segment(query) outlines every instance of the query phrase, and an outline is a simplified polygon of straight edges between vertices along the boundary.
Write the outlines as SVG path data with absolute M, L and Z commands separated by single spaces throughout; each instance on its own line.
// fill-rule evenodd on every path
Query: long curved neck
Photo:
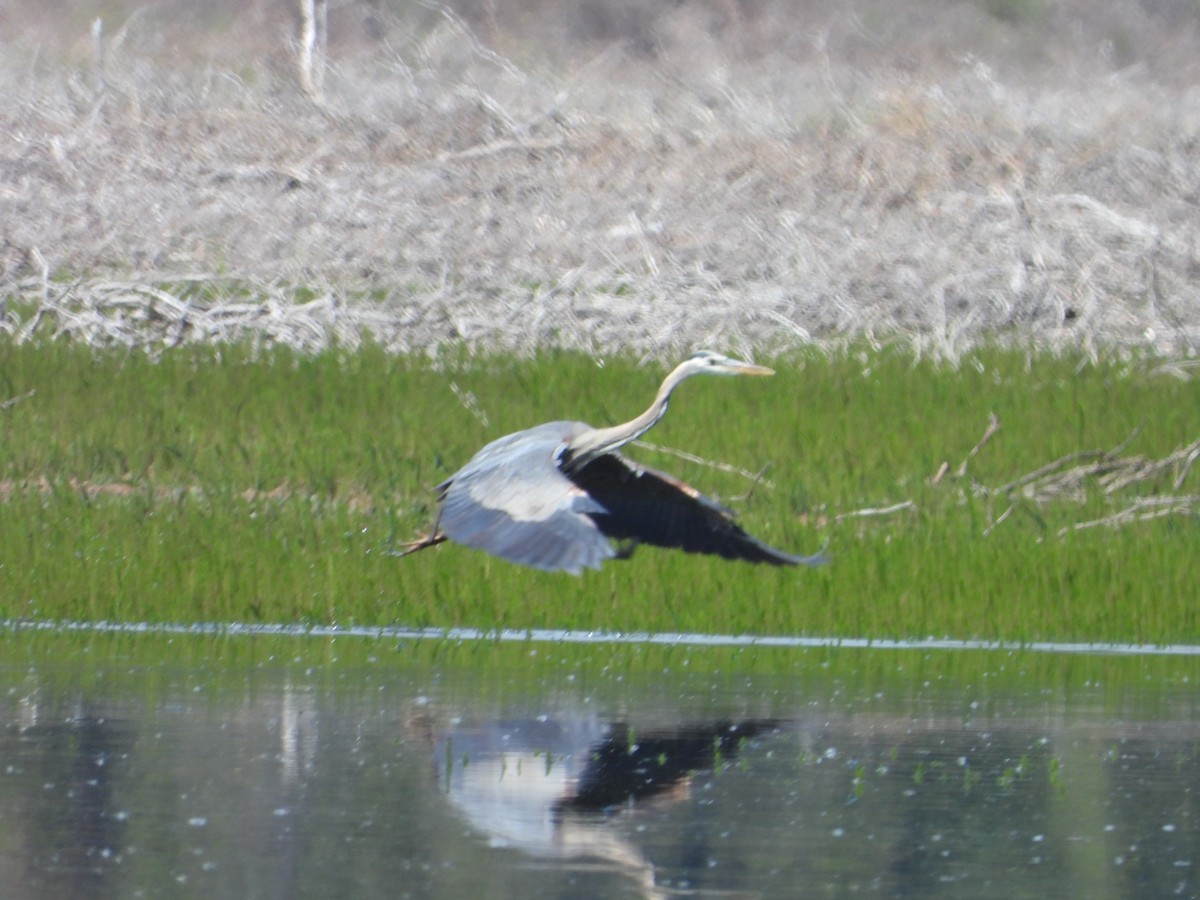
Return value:
M 586 431 L 569 444 L 565 456 L 567 468 L 577 469 L 599 456 L 615 450 L 640 437 L 656 424 L 667 411 L 671 394 L 675 388 L 696 371 L 685 362 L 677 367 L 665 378 L 649 408 L 633 419 L 625 423 Z

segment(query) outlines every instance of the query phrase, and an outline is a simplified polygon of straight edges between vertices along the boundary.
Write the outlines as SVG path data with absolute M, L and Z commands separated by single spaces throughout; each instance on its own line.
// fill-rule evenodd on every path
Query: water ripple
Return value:
M 1200 656 L 1200 644 L 1149 644 L 1049 641 L 1002 641 L 946 638 L 886 639 L 858 637 L 789 636 L 595 631 L 547 629 L 417 628 L 398 626 L 354 626 L 224 622 L 168 623 L 0 619 L 0 631 L 29 631 L 136 634 L 313 637 L 344 637 L 397 640 L 430 640 L 591 644 L 637 644 L 691 647 L 755 647 L 792 649 L 831 648 L 883 650 L 1008 651 L 1095 655 Z

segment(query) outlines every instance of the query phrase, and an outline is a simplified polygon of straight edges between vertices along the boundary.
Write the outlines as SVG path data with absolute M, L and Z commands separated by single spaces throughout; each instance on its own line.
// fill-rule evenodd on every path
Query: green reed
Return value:
M 399 560 L 386 551 L 432 523 L 433 487 L 493 437 L 543 421 L 579 417 L 598 425 L 625 420 L 646 406 L 664 370 L 558 352 L 532 359 L 456 354 L 433 363 L 372 348 L 309 355 L 241 346 L 175 350 L 159 358 L 49 343 L 35 347 L 0 346 L 0 413 L 0 547 L 0 615 L 145 620 L 246 620 L 853 635 L 884 638 L 936 635 L 1093 640 L 1180 641 L 1200 637 L 1194 604 L 1196 516 L 1176 515 L 1122 526 L 1058 531 L 1103 516 L 1146 493 L 1196 494 L 1200 475 L 1187 471 L 1178 489 L 1168 476 L 1108 498 L 1090 484 L 1076 494 L 1040 503 L 987 492 L 1070 452 L 1123 445 L 1120 453 L 1159 458 L 1200 436 L 1200 395 L 1192 382 L 1156 371 L 1153 361 L 1094 360 L 994 349 L 980 351 L 951 368 L 890 349 L 795 353 L 774 360 L 776 379 L 698 379 L 685 384 L 649 441 L 758 473 L 762 480 L 635 446 L 628 455 L 682 477 L 736 509 L 748 531 L 792 552 L 812 552 L 828 539 L 833 563 L 816 571 L 757 567 L 648 548 L 581 577 L 532 571 L 450 544 Z M 992 412 L 1002 426 L 972 457 Z M 910 505 L 883 515 L 854 515 L 903 503 Z

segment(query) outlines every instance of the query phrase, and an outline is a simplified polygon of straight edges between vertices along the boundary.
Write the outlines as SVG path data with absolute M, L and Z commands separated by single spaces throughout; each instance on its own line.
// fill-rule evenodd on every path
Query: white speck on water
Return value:
M 1162 826 L 1162 831 L 1169 833 L 1176 831 L 1176 825 L 1168 823 Z
M 206 826 L 208 821 L 206 817 L 196 816 L 197 817 L 192 817 L 187 820 L 187 824 L 192 827 L 202 827 Z

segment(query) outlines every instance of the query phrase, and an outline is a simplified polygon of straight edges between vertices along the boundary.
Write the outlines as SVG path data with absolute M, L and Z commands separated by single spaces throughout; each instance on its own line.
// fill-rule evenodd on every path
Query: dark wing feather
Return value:
M 737 524 L 731 512 L 689 485 L 665 473 L 633 464 L 616 454 L 604 454 L 568 476 L 604 510 L 589 514 L 601 531 L 609 537 L 737 559 L 779 565 L 819 565 L 826 561 L 824 555 L 796 556 L 771 547 L 747 533 Z

